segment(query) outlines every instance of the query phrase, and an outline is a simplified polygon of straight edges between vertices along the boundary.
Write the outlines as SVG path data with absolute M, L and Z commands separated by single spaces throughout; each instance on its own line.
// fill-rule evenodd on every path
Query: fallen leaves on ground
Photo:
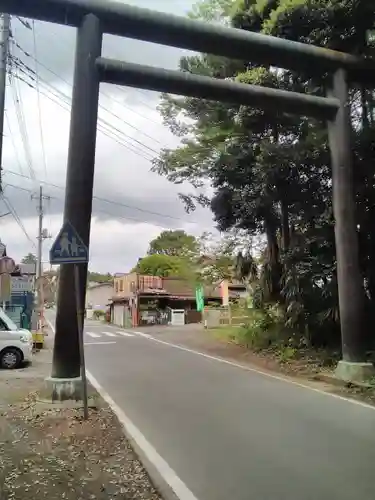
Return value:
M 124 435 L 121 425 L 108 407 L 103 403 L 100 408 L 90 410 L 90 417 L 88 421 L 83 421 L 81 409 L 60 409 L 38 402 L 35 391 L 20 402 L 5 403 L 0 400 L 0 500 L 37 500 L 42 497 L 51 500 L 116 500 L 160 500 L 159 494 L 155 491 L 147 474 Z M 12 387 L 8 385 L 6 389 L 11 391 Z M 0 391 L 6 388 L 1 384 Z

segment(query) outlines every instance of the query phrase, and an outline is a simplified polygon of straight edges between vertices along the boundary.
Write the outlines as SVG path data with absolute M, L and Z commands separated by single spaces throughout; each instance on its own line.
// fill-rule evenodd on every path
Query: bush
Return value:
M 291 360 L 297 357 L 297 352 L 298 352 L 296 348 L 288 346 L 282 346 L 279 352 L 279 359 L 281 363 L 286 363 Z
M 290 332 L 285 328 L 282 311 L 278 305 L 263 309 L 252 309 L 245 325 L 238 330 L 236 340 L 247 347 L 256 350 L 267 349 L 273 347 L 277 348 L 284 347 L 292 347 L 294 343 L 294 339 Z
M 98 320 L 102 319 L 105 315 L 105 311 L 101 310 L 95 310 L 94 309 L 93 314 L 94 319 Z

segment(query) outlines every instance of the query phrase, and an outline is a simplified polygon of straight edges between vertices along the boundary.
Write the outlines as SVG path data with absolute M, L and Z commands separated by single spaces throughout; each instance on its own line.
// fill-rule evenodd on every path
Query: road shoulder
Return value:
M 137 500 L 160 500 L 161 497 L 123 431 L 123 427 L 110 407 L 99 395 L 95 395 L 96 407 L 90 409 L 90 417 L 88 421 L 82 420 L 82 409 L 64 408 L 41 402 L 39 395 L 43 393 L 45 385 L 44 378 L 50 375 L 51 361 L 51 346 L 36 354 L 33 365 L 19 370 L 0 372 L 0 497 L 15 500 L 33 500 L 40 497 L 56 500 L 126 498 Z

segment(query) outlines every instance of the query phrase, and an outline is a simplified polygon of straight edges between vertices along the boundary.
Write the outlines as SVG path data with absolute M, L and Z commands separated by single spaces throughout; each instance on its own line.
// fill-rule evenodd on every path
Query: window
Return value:
M 120 284 L 120 292 L 123 292 L 124 290 L 124 279 L 121 279 Z
M 116 294 L 117 294 L 119 290 L 118 282 L 116 279 L 115 284 L 115 290 Z
M 17 331 L 18 327 L 17 326 L 5 312 L 1 307 L 0 309 L 0 329 L 4 330 Z
M 0 319 L 0 331 L 7 331 L 9 330 L 4 322 Z

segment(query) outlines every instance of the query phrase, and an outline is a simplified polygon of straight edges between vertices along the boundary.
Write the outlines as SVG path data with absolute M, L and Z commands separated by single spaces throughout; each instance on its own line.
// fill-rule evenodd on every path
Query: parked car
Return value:
M 1 307 L 0 309 L 0 367 L 7 369 L 14 369 L 18 367 L 23 363 L 32 361 L 33 343 L 33 338 L 31 332 L 25 329 L 20 329 L 9 317 Z

